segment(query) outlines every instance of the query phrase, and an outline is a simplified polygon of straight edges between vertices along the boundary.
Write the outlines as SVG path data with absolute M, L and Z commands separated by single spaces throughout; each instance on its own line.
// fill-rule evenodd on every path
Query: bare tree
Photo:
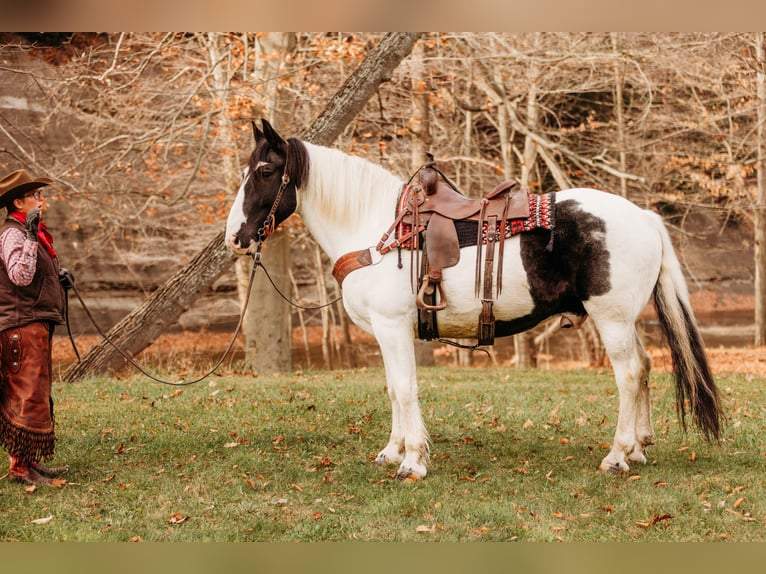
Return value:
M 188 308 L 197 293 L 211 284 L 232 263 L 233 258 L 224 245 L 222 231 L 199 253 L 191 265 L 178 272 L 141 305 L 111 329 L 108 334 L 118 346 L 131 355 L 135 355 L 145 348 L 178 317 L 181 311 Z M 387 80 L 400 61 L 408 55 L 420 35 L 416 33 L 390 33 L 372 48 L 366 58 L 347 79 L 322 112 L 302 137 L 315 143 L 327 145 L 331 143 L 380 85 Z M 86 376 L 118 369 L 124 365 L 124 358 L 104 341 L 92 347 L 83 357 L 82 361 L 71 366 L 63 375 L 63 381 L 73 381 Z

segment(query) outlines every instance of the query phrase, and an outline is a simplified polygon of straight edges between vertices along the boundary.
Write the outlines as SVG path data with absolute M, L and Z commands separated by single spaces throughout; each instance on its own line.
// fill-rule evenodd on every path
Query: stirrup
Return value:
M 446 309 L 447 300 L 440 280 L 435 282 L 429 277 L 425 277 L 421 287 L 417 295 L 416 302 L 417 307 L 423 309 L 430 311 L 438 311 Z M 436 305 L 430 305 L 425 302 L 425 295 L 432 293 L 427 289 L 435 287 L 434 285 L 438 287 L 439 293 L 440 304 Z

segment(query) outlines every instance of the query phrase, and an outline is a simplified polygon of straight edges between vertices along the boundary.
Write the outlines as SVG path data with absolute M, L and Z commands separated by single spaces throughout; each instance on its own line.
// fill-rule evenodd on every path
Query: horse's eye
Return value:
M 255 168 L 254 173 L 255 177 L 262 179 L 268 177 L 274 173 L 274 168 L 271 164 L 261 163 Z

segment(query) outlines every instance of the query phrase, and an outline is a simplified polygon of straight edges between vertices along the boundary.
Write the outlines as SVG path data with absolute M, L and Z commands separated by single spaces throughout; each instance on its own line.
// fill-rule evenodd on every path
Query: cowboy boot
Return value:
M 45 476 L 52 477 L 56 477 L 69 471 L 69 465 L 53 467 L 48 467 L 38 462 L 32 462 L 30 467 L 39 473 Z
M 40 485 L 51 484 L 53 481 L 49 478 L 40 474 L 30 465 L 24 462 L 18 461 L 13 461 L 9 470 L 9 479 L 13 482 L 17 482 L 29 485 Z

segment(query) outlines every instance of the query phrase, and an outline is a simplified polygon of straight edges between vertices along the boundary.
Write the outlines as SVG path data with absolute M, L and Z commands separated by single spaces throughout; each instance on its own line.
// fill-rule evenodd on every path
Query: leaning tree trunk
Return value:
M 133 357 L 147 347 L 191 306 L 199 292 L 207 288 L 230 267 L 235 258 L 224 245 L 224 233 L 220 232 L 186 267 L 179 271 L 157 290 L 141 305 L 116 324 L 107 334 L 123 351 Z M 421 33 L 389 33 L 380 41 L 347 79 L 319 116 L 301 138 L 320 145 L 330 145 L 399 64 L 410 52 Z M 127 361 L 105 340 L 90 348 L 80 362 L 74 364 L 62 374 L 62 380 L 68 383 L 84 377 L 120 370 Z
M 224 232 L 221 232 L 185 267 L 158 289 L 143 303 L 124 318 L 106 334 L 121 349 L 131 356 L 135 356 L 154 341 L 159 335 L 166 331 L 168 325 L 177 319 L 182 313 L 188 309 L 200 290 L 212 284 L 234 261 L 235 257 L 223 244 Z M 62 379 L 66 382 L 71 382 L 83 377 L 118 370 L 127 362 L 105 339 L 88 350 L 79 362 L 75 363 L 64 372 Z

